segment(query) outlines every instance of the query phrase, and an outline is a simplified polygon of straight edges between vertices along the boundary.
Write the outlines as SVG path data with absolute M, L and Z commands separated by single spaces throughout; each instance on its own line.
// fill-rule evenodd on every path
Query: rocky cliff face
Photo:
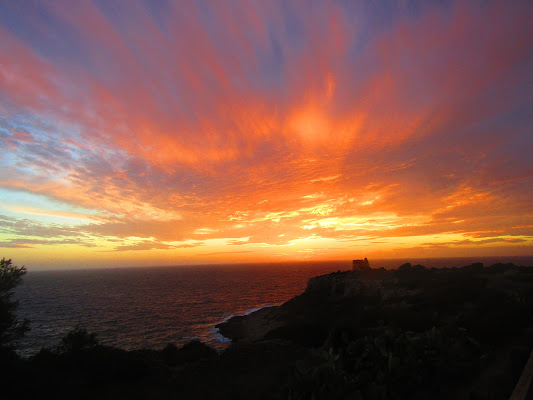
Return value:
M 306 292 L 319 292 L 327 296 L 347 296 L 354 295 L 361 292 L 365 285 L 358 279 L 358 274 L 354 272 L 348 271 L 346 272 L 339 272 L 316 277 L 309 279 L 307 285 Z
M 340 271 L 316 277 L 309 279 L 305 292 L 280 306 L 265 308 L 249 315 L 235 317 L 216 326 L 222 335 L 235 341 L 247 340 L 252 342 L 271 337 L 275 331 L 280 332 L 280 329 L 291 329 L 295 331 L 302 328 L 323 324 L 324 317 L 333 318 L 344 318 L 343 311 L 334 311 L 332 304 L 348 304 L 348 307 L 356 306 L 365 299 L 371 298 L 392 303 L 401 301 L 403 297 L 411 295 L 415 292 L 398 284 L 395 274 L 383 269 L 375 269 L 368 271 Z
M 365 279 L 366 276 L 355 271 L 346 271 L 344 272 L 338 272 L 327 275 L 320 276 L 312 278 L 308 281 L 306 292 L 318 292 L 328 297 L 348 297 L 363 294 L 383 294 L 384 290 L 383 285 L 381 280 L 371 279 Z
M 234 317 L 227 321 L 218 325 L 219 332 L 224 336 L 236 341 L 243 340 L 256 341 L 262 339 L 272 331 L 291 323 L 305 324 L 314 320 L 314 312 L 318 308 L 325 308 L 330 301 L 341 298 L 349 298 L 358 295 L 383 295 L 384 291 L 380 280 L 370 277 L 368 273 L 361 273 L 354 271 L 344 271 L 316 277 L 309 279 L 305 293 L 280 306 L 268 307 L 248 315 Z
M 279 319 L 279 307 L 266 307 L 247 315 L 234 317 L 216 326 L 219 330 L 220 334 L 235 341 L 242 340 L 256 341 L 261 339 L 270 331 L 284 325 Z

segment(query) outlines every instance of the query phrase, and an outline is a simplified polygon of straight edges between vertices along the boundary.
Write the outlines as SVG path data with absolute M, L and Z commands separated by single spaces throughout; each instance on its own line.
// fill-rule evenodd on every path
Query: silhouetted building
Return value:
M 352 271 L 362 271 L 371 270 L 368 259 L 366 258 L 363 260 L 353 260 L 352 269 Z

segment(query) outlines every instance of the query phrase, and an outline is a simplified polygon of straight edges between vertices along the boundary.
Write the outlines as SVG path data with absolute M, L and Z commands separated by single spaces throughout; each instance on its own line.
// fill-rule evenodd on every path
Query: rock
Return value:
M 328 296 L 337 296 L 344 297 L 359 294 L 366 285 L 362 281 L 358 279 L 358 274 L 354 272 L 349 271 L 341 273 L 335 273 L 327 275 L 310 278 L 307 284 L 306 292 L 318 292 Z
M 280 319 L 278 307 L 265 307 L 251 314 L 242 316 L 237 316 L 215 326 L 219 329 L 220 334 L 234 341 L 243 340 L 256 341 L 262 339 L 269 332 L 283 325 L 283 323 Z

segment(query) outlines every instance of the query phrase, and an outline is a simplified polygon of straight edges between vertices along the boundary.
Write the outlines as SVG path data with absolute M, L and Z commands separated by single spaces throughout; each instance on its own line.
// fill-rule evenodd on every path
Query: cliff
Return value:
M 232 339 L 231 351 L 254 348 L 280 349 L 280 360 L 296 351 L 301 351 L 288 379 L 286 394 L 297 394 L 296 398 L 432 398 L 439 399 L 508 398 L 517 381 L 531 349 L 533 301 L 533 268 L 502 264 L 486 268 L 480 263 L 460 268 L 428 269 L 420 265 L 406 264 L 395 270 L 340 271 L 309 279 L 305 292 L 280 306 L 266 308 L 247 316 L 236 317 L 218 326 L 223 335 Z
M 364 283 L 360 278 L 360 274 L 354 271 L 348 271 L 344 272 L 340 272 L 329 274 L 330 275 L 319 276 L 309 279 L 306 289 L 306 292 L 316 292 L 321 293 L 326 296 L 351 296 L 359 294 L 360 292 L 368 289 L 369 285 Z
M 216 326 L 222 335 L 235 341 L 256 341 L 266 338 L 276 338 L 285 337 L 282 332 L 294 331 L 290 338 L 297 340 L 296 336 L 297 332 L 305 334 L 306 328 L 312 328 L 324 333 L 328 328 L 322 328 L 324 321 L 329 321 L 333 318 L 341 319 L 345 317 L 345 307 L 351 308 L 361 305 L 370 298 L 383 300 L 387 301 L 394 298 L 402 298 L 412 292 L 397 285 L 397 280 L 390 271 L 381 269 L 362 272 L 358 271 L 340 271 L 325 275 L 319 276 L 309 279 L 304 293 L 288 301 L 280 306 L 268 307 L 248 315 L 234 317 Z M 332 312 L 331 307 L 336 307 Z
M 222 335 L 235 341 L 257 341 L 267 337 L 270 333 L 292 324 L 308 322 L 314 318 L 308 312 L 321 307 L 331 299 L 342 297 L 350 297 L 377 289 L 376 282 L 361 280 L 360 273 L 349 271 L 344 272 L 338 272 L 309 279 L 306 290 L 303 294 L 292 299 L 280 306 L 266 307 L 248 315 L 234 317 L 216 326 Z M 314 304 L 318 298 L 322 305 Z

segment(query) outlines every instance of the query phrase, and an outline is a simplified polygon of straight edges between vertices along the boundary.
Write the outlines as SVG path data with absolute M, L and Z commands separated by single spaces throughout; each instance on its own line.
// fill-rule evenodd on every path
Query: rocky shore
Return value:
M 283 322 L 280 317 L 279 307 L 273 306 L 269 306 L 256 311 L 248 315 L 233 317 L 227 321 L 215 326 L 219 329 L 220 334 L 234 341 L 244 340 L 253 341 L 257 341 L 264 338 L 267 333 L 282 326 Z
M 326 275 L 314 277 L 309 280 L 304 293 L 292 299 L 283 305 L 266 307 L 248 315 L 236 316 L 216 326 L 222 335 L 234 341 L 246 340 L 253 342 L 272 336 L 281 328 L 298 323 L 304 324 L 312 321 L 308 319 L 310 311 L 328 308 L 331 304 L 358 297 L 379 297 L 383 302 L 394 298 L 403 300 L 408 295 L 413 294 L 412 290 L 400 284 L 397 274 L 393 271 L 389 271 L 382 268 L 362 272 L 358 271 L 339 271 Z M 416 272 L 421 266 L 411 266 L 407 263 L 403 268 L 403 273 L 408 269 Z

